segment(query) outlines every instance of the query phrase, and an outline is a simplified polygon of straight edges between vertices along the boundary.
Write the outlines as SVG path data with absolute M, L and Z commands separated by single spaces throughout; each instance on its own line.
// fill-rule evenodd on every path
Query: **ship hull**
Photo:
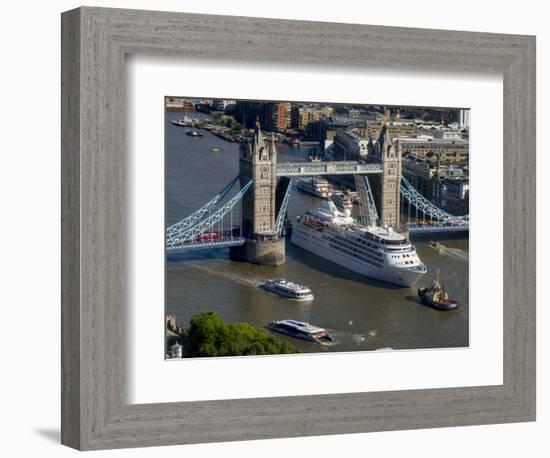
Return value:
M 294 230 L 290 241 L 295 245 L 345 268 L 361 275 L 377 280 L 403 287 L 412 287 L 423 276 L 425 272 L 397 268 L 390 266 L 386 266 L 379 268 L 369 265 L 355 258 L 343 254 L 321 243 L 312 242 L 313 234 L 309 241 L 295 236 Z

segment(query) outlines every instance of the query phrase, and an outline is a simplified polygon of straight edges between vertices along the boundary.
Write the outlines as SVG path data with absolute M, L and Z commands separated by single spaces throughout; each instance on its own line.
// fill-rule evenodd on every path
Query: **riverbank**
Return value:
M 172 124 L 178 127 L 197 129 L 203 129 L 224 140 L 229 142 L 236 143 L 240 142 L 243 138 L 252 134 L 253 129 L 245 129 L 233 118 L 229 116 L 225 116 L 218 118 L 219 120 L 191 118 L 186 116 L 180 119 L 172 121 Z M 292 132 L 285 133 L 281 132 L 272 132 L 264 129 L 264 134 L 269 138 L 272 136 L 276 143 L 285 143 L 292 146 L 320 147 L 320 142 L 316 140 L 308 140 L 299 138 L 296 133 Z
M 166 319 L 166 359 L 201 357 L 241 356 L 287 354 L 298 353 L 299 351 L 286 341 L 278 340 L 271 336 L 263 329 L 254 327 L 247 323 L 227 323 L 223 321 L 217 312 L 209 311 L 193 315 L 190 320 L 189 327 L 185 328 L 177 324 L 175 315 L 168 315 Z

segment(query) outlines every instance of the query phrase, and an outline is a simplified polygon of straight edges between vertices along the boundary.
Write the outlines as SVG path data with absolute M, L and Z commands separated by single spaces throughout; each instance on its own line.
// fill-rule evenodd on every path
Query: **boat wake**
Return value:
M 462 262 L 467 263 L 469 262 L 469 257 L 468 253 L 463 250 L 454 248 L 449 248 L 444 246 L 440 246 L 438 251 L 442 254 L 447 255 Z
M 352 340 L 356 345 L 360 346 L 368 341 L 371 341 L 379 333 L 375 330 L 369 330 L 367 334 L 356 334 L 348 332 L 328 329 L 328 330 L 335 339 L 331 342 L 323 342 L 322 345 L 327 346 L 334 346 L 346 341 Z
M 331 347 L 339 345 L 340 342 L 336 339 L 335 339 L 331 341 L 324 341 L 320 342 L 320 346 L 321 345 L 325 347 Z
M 352 340 L 357 344 L 359 345 L 366 341 L 368 337 L 365 335 L 357 334 L 353 334 L 352 336 Z
M 257 288 L 265 283 L 265 280 L 260 278 L 247 275 L 247 276 L 230 272 L 223 270 L 218 270 L 204 265 L 196 264 L 188 264 L 186 265 L 197 270 L 217 276 L 232 281 L 241 285 L 246 286 Z

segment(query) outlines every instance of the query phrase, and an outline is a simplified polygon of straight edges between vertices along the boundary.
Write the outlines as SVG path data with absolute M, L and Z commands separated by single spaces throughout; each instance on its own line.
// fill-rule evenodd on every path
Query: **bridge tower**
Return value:
M 277 155 L 274 139 L 266 141 L 261 131 L 259 123 L 257 120 L 253 138 L 243 140 L 240 145 L 239 162 L 239 171 L 241 187 L 250 181 L 254 180 L 251 188 L 242 198 L 242 218 L 241 222 L 245 245 L 231 248 L 230 253 L 232 259 L 242 260 L 258 264 L 279 265 L 285 262 L 285 240 L 278 232 L 276 228 L 277 208 L 276 198 L 277 190 L 277 179 L 276 175 Z
M 382 173 L 375 179 L 372 187 L 375 195 L 381 223 L 395 228 L 399 228 L 400 222 L 400 187 L 402 172 L 402 162 L 399 139 L 395 142 L 393 141 L 386 125 L 384 125 L 379 138 L 375 143 L 369 142 L 369 154 L 374 159 L 381 162 L 382 166 Z

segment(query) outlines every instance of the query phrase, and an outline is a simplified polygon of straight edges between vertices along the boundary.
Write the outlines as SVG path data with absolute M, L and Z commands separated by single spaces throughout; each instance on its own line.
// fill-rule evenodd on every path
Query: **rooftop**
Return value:
M 322 331 L 324 331 L 324 329 L 310 324 L 306 322 L 301 322 L 296 320 L 290 319 L 286 319 L 288 320 L 281 320 L 280 322 L 289 324 L 297 328 L 309 333 L 314 333 Z
M 405 137 L 400 137 L 399 140 L 402 144 L 412 143 L 419 144 L 425 143 L 428 144 L 456 144 L 468 146 L 468 140 L 456 138 L 427 138 Z

